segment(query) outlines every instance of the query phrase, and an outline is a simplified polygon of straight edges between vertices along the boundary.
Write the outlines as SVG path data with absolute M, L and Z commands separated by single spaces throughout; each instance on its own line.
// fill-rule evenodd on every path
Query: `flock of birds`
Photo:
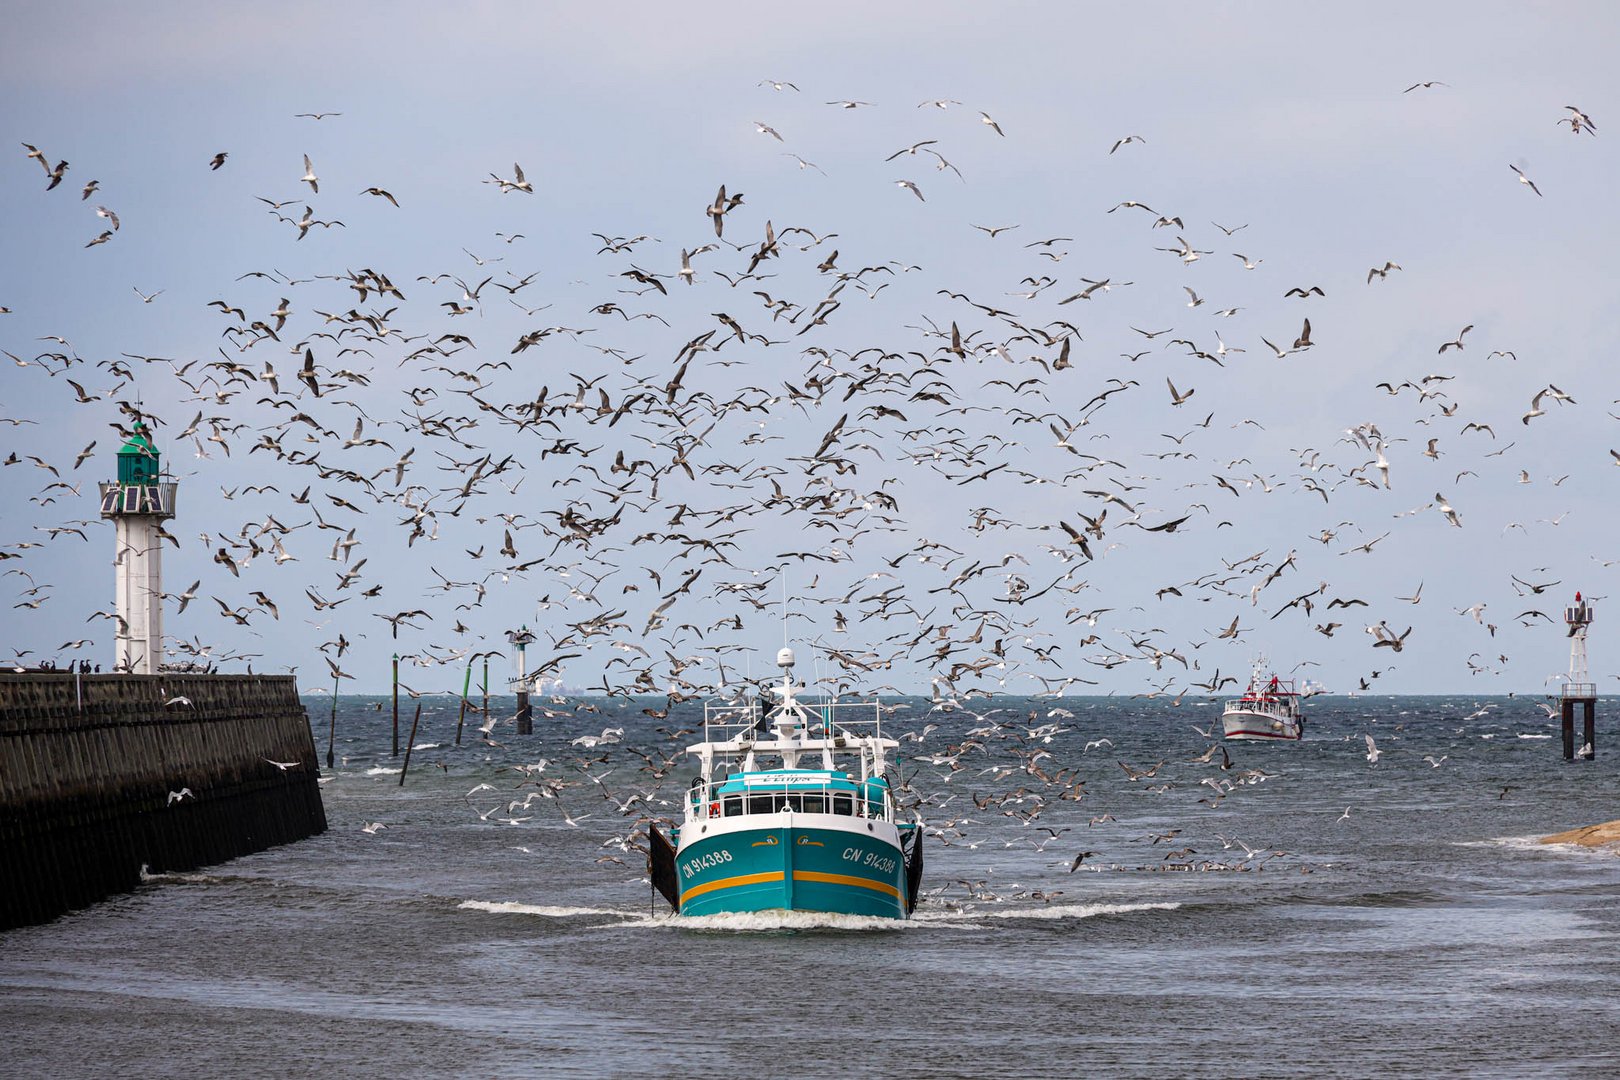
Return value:
M 490 199 L 536 200 L 454 267 L 331 266 L 305 277 L 252 267 L 203 303 L 222 343 L 213 354 L 81 356 L 69 327 L 25 343 L 9 327 L 27 314 L 0 305 L 0 340 L 10 361 L 0 473 L 16 496 L 0 544 L 1 580 L 15 583 L 13 665 L 109 645 L 114 609 L 62 613 L 53 579 L 100 548 L 84 480 L 143 423 L 170 466 L 194 456 L 189 489 L 228 480 L 160 533 L 191 585 L 170 595 L 172 663 L 252 668 L 269 639 L 307 641 L 303 688 L 339 691 L 385 651 L 404 654 L 406 695 L 443 692 L 480 659 L 512 657 L 485 644 L 515 611 L 536 625 L 529 676 L 585 694 L 624 698 L 659 726 L 660 745 L 632 747 L 617 724 L 464 795 L 479 822 L 520 827 L 551 811 L 567 827 L 616 822 L 598 862 L 638 869 L 649 823 L 670 821 L 685 785 L 679 707 L 751 685 L 756 649 L 782 631 L 813 648 L 824 690 L 911 694 L 920 672 L 938 715 L 912 716 L 897 794 L 941 846 L 1049 849 L 1058 871 L 1260 871 L 1290 853 L 1215 833 L 1215 843 L 1078 807 L 1105 772 L 1125 791 L 1214 808 L 1271 778 L 1241 765 L 1208 729 L 1201 753 L 1138 764 L 1106 757 L 1108 737 L 1071 745 L 1074 713 L 1053 702 L 1028 713 L 981 699 L 1083 693 L 1111 671 L 1139 672 L 1137 696 L 1179 704 L 1240 689 L 1254 645 L 1286 632 L 1304 667 L 1319 650 L 1365 650 L 1364 692 L 1412 645 L 1423 578 L 1366 597 L 1330 582 L 1344 560 L 1372 559 L 1400 522 L 1423 515 L 1467 531 L 1470 482 L 1540 483 L 1508 455 L 1593 391 L 1539 381 L 1508 342 L 1470 340 L 1475 324 L 1434 334 L 1435 363 L 1474 363 L 1377 383 L 1388 409 L 1268 462 L 1244 455 L 1263 420 L 1230 415 L 1210 380 L 1253 386 L 1258 363 L 1304 364 L 1335 347 L 1323 315 L 1342 288 L 1398 289 L 1412 252 L 1281 283 L 1245 230 L 1125 198 L 1091 216 L 1164 267 L 1167 280 L 1126 280 L 1076 238 L 1023 223 L 928 222 L 928 229 L 958 229 L 972 260 L 986 244 L 1027 272 L 993 295 L 967 295 L 944 269 L 874 256 L 859 237 L 780 218 L 772 202 L 720 182 L 662 236 L 598 232 L 590 271 L 528 256 L 521 226 L 546 189 L 516 162 L 465 185 Z M 305 152 L 273 192 L 240 182 L 301 257 L 362 218 L 316 210 L 338 184 L 375 219 L 413 207 L 408 187 L 324 170 Z M 966 139 L 1017 140 L 1018 126 L 941 97 L 905 111 L 930 120 L 967 113 L 967 124 L 871 154 L 907 211 L 935 212 L 934 184 L 970 185 Z M 1522 568 L 1447 608 L 1432 633 L 1473 636 L 1470 675 L 1502 671 L 1509 636 L 1558 622 L 1544 595 L 1564 581 L 1547 567 Z M 69 163 L 25 142 L 23 164 L 0 179 L 70 200 Z M 1471 410 L 1468 389 L 1492 361 L 1491 377 L 1523 380 L 1528 410 L 1510 418 Z M 935 898 L 1052 900 L 1063 893 L 973 879 L 935 886 Z M 96 228 L 85 250 L 120 243 L 124 220 L 93 178 L 79 190 Z M 1165 295 L 1162 322 L 1109 327 L 1109 306 L 1128 290 Z M 1298 307 L 1286 327 L 1261 330 L 1239 318 L 1259 289 Z M 34 453 L 45 431 L 86 426 L 103 433 L 54 461 Z M 541 724 L 588 722 L 604 705 L 557 696 L 540 702 Z M 754 121 L 755 132 L 798 173 L 826 171 L 793 148 L 778 122 Z M 46 647 L 38 628 L 99 622 L 107 635 Z M 236 184 L 229 149 L 197 157 L 198 176 Z M 129 284 L 139 305 L 182 303 L 175 289 Z M 1205 630 L 1176 636 L 1161 627 L 1178 604 Z M 1590 115 L 1571 105 L 1560 122 L 1578 137 L 1598 134 Z M 498 747 L 511 717 L 487 715 L 475 736 Z M 1129 558 L 1145 549 L 1147 563 L 1193 570 L 1146 580 Z M 1148 139 L 1128 133 L 1098 157 L 1147 152 Z M 549 280 L 590 273 L 588 300 Z M 763 80 L 761 96 L 800 94 L 792 81 Z M 1096 344 L 1112 331 L 1132 346 L 1113 356 Z M 821 108 L 875 110 L 872 102 L 835 98 Z M 1509 165 L 1530 196 L 1548 197 L 1518 165 Z M 342 123 L 343 112 L 297 114 L 312 123 Z M 1404 92 L 1451 92 L 1432 80 Z M 1366 735 L 1368 765 L 1385 753 Z
M 1384 382 L 1391 410 L 1294 450 L 1290 460 L 1255 463 L 1238 451 L 1261 419 L 1193 412 L 1209 379 L 1252 380 L 1258 356 L 1302 364 L 1333 347 L 1321 319 L 1339 286 L 1308 280 L 1254 286 L 1276 262 L 1218 249 L 1250 226 L 1197 223 L 1131 198 L 1097 212 L 1180 274 L 1219 256 L 1239 280 L 1134 282 L 1072 265 L 1105 258 L 1022 224 L 960 224 L 963 244 L 1017 245 L 1028 274 L 997 296 L 954 290 L 948 271 L 859 255 L 861 239 L 775 220 L 770 203 L 722 183 L 662 237 L 597 232 L 595 296 L 565 311 L 556 269 L 524 260 L 523 234 L 503 232 L 450 268 L 333 266 L 304 278 L 253 267 L 205 303 L 222 342 L 213 354 L 82 356 L 69 328 L 29 343 L 10 331 L 20 313 L 0 307 L 8 375 L 3 471 L 16 497 L 0 556 L 15 596 L 13 662 L 108 644 L 109 635 L 48 648 L 33 626 L 118 620 L 115 610 L 60 612 L 52 572 L 99 549 L 84 479 L 144 422 L 171 466 L 194 454 L 196 486 L 234 479 L 171 523 L 169 564 L 195 568 L 190 587 L 171 594 L 172 662 L 250 664 L 298 618 L 311 648 L 297 667 L 309 690 L 357 678 L 355 655 L 395 653 L 431 674 L 405 678 L 408 693 L 444 690 L 493 635 L 485 599 L 538 625 L 530 676 L 597 694 L 694 699 L 745 683 L 760 633 L 813 645 L 827 689 L 904 693 L 919 672 L 938 701 L 1084 691 L 1102 672 L 1129 666 L 1147 697 L 1215 696 L 1236 684 L 1262 634 L 1288 632 L 1304 656 L 1356 620 L 1367 639 L 1365 691 L 1415 639 L 1401 612 L 1424 601 L 1421 579 L 1371 597 L 1334 587 L 1331 572 L 1385 540 L 1350 503 L 1391 521 L 1428 514 L 1460 530 L 1470 518 L 1466 484 L 1490 471 L 1528 483 L 1500 417 L 1471 413 L 1464 388 L 1483 362 L 1516 363 L 1512 343 L 1435 338 L 1436 359 L 1477 363 Z M 390 215 L 412 205 L 370 177 L 321 175 L 307 152 L 274 196 L 234 177 L 229 149 L 198 158 L 198 176 L 241 186 L 299 246 L 348 224 L 316 208 L 336 184 Z M 1559 581 L 1537 566 L 1446 612 L 1446 634 L 1475 634 L 1470 673 L 1498 672 L 1508 660 L 1499 630 L 1557 622 L 1536 597 Z M 1016 140 L 1018 128 L 949 98 L 908 111 L 931 118 L 969 111 L 968 124 L 872 157 L 915 202 L 930 183 L 970 184 L 952 140 Z M 1116 328 L 1140 347 L 1113 358 L 1090 343 L 1123 289 L 1176 293 L 1162 326 Z M 1510 365 L 1496 375 L 1528 382 L 1517 439 L 1533 438 L 1538 418 L 1580 407 L 1588 388 L 1560 389 Z M 70 162 L 27 142 L 6 182 L 63 199 Z M 1257 287 L 1300 305 L 1298 332 L 1244 328 L 1242 299 Z M 32 452 L 46 427 L 102 429 L 82 450 L 51 461 Z M 538 186 L 517 163 L 482 180 L 494 200 L 536 198 Z M 1352 271 L 1361 289 L 1395 289 L 1409 254 Z M 1435 495 L 1389 510 L 1442 456 L 1470 467 L 1446 471 Z M 1108 566 L 1144 551 L 1152 562 L 1196 571 L 1150 582 Z M 96 202 L 94 248 L 115 243 L 130 215 Z M 1206 631 L 1172 637 L 1161 625 L 1174 604 Z M 1277 495 L 1298 527 L 1253 529 Z M 1562 120 L 1576 136 L 1596 137 L 1593 119 L 1573 105 Z M 131 285 L 140 305 L 181 303 L 172 291 Z M 921 298 L 926 310 L 875 316 L 897 294 Z M 1147 152 L 1148 140 L 1131 133 L 1099 156 Z M 769 146 L 791 146 L 775 122 L 754 124 Z M 794 82 L 765 79 L 756 94 L 796 95 Z M 342 124 L 343 112 L 298 114 L 312 123 Z M 835 98 L 825 108 L 867 111 L 871 102 Z M 80 201 L 115 195 L 88 179 Z M 787 149 L 801 172 L 822 167 Z

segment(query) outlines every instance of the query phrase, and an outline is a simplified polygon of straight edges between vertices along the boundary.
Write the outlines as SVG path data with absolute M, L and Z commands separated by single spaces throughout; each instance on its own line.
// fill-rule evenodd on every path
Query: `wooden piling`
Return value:
M 464 687 L 460 703 L 455 740 L 457 746 L 461 745 L 465 714 L 467 709 L 472 669 L 472 663 L 469 659 L 464 680 Z
M 335 728 L 339 680 L 335 676 L 332 694 L 331 710 L 329 728 L 329 739 L 326 757 L 326 763 L 329 769 L 334 767 L 334 756 Z
M 399 655 L 394 653 L 392 661 L 392 756 L 399 757 L 399 724 L 398 701 L 399 675 Z
M 411 754 L 414 747 L 422 706 L 418 700 L 413 720 L 405 756 L 398 782 L 398 786 L 403 787 L 405 777 L 409 767 Z

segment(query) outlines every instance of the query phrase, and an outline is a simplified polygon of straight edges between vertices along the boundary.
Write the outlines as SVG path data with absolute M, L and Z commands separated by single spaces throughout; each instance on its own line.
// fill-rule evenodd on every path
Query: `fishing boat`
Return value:
M 896 740 L 883 738 L 879 702 L 801 701 L 805 687 L 793 682 L 793 650 L 785 648 L 777 655 L 784 679 L 767 690 L 780 699 L 766 711 L 760 701 L 706 705 L 703 741 L 687 747 L 700 766 L 683 802 L 683 818 L 667 839 L 654 825 L 649 860 L 652 884 L 681 916 L 778 910 L 819 912 L 906 919 L 914 910 L 922 868 L 921 830 L 916 823 L 897 822 L 894 794 L 885 775 Z
M 1222 717 L 1224 738 L 1231 740 L 1297 740 L 1302 738 L 1305 722 L 1301 707 L 1301 697 L 1291 680 L 1281 679 L 1268 668 L 1266 658 L 1262 656 L 1255 661 L 1247 688 L 1242 696 L 1226 702 Z

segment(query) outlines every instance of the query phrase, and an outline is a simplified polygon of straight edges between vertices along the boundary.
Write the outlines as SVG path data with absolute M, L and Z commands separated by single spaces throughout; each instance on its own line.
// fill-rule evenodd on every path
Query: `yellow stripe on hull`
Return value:
M 720 889 L 785 880 L 785 872 L 775 871 L 735 876 L 716 880 L 695 886 L 681 894 L 681 901 L 683 905 L 688 899 Z M 800 875 L 796 871 L 795 878 Z
M 899 899 L 901 894 L 898 888 L 888 883 L 855 876 L 803 870 L 794 870 L 793 880 L 846 885 L 871 889 Z

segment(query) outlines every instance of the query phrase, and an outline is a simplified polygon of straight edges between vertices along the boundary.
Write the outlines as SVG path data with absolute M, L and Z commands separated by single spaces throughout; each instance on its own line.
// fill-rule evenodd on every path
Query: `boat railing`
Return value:
M 1230 700 L 1226 703 L 1224 711 L 1251 711 L 1284 715 L 1292 714 L 1297 708 L 1297 696 L 1291 692 L 1279 692 L 1255 694 L 1246 694 L 1243 698 Z
M 805 714 L 809 737 L 845 735 L 852 737 L 881 737 L 881 710 L 878 701 L 825 701 L 819 702 L 797 701 L 797 705 Z M 743 742 L 751 733 L 764 734 L 770 727 L 769 714 L 759 700 L 740 704 L 710 704 L 705 706 L 705 740 L 714 743 Z
M 796 813 L 824 813 L 874 820 L 892 821 L 894 814 L 893 794 L 885 789 L 852 789 L 848 781 L 839 783 L 773 778 L 770 785 L 751 788 L 722 790 L 730 778 L 707 782 L 697 777 L 688 792 L 686 811 L 688 819 L 745 816 L 755 814 L 780 813 L 786 810 Z

